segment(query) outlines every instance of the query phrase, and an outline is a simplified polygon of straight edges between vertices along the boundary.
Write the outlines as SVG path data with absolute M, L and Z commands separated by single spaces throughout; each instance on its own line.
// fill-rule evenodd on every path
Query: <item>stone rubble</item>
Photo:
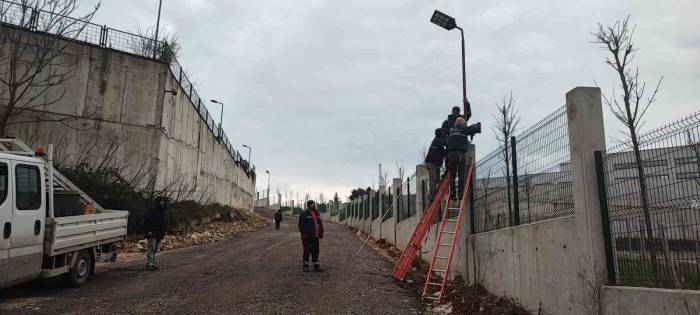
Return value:
M 161 242 L 160 250 L 168 250 L 198 245 L 214 243 L 231 239 L 236 235 L 242 232 L 255 230 L 271 223 L 271 220 L 256 214 L 246 213 L 244 220 L 230 221 L 223 220 L 213 221 L 205 224 L 194 231 L 166 235 Z M 147 243 L 145 239 L 133 239 L 123 242 L 119 251 L 126 253 L 134 253 L 145 252 L 147 248 Z

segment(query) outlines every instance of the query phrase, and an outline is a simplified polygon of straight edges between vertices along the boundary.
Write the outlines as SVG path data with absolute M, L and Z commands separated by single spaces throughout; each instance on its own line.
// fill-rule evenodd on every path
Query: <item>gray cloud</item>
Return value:
M 607 94 L 615 84 L 614 75 L 602 62 L 606 53 L 589 43 L 598 21 L 607 24 L 631 14 L 638 27 L 635 40 L 641 49 L 636 60 L 643 77 L 651 83 L 662 75 L 666 76 L 658 102 L 649 112 L 649 128 L 697 110 L 700 84 L 700 26 L 697 14 L 700 10 L 696 1 L 536 1 L 441 1 L 244 1 L 164 0 L 163 25 L 178 33 L 183 47 L 180 61 L 193 76 L 204 99 L 215 98 L 225 102 L 224 128 L 238 148 L 244 143 L 254 146 L 253 160 L 262 176 L 266 168 L 272 172 L 272 188 L 330 195 L 336 191 L 343 197 L 352 187 L 376 185 L 376 165 L 382 162 L 390 175 L 395 175 L 395 159 L 403 162 L 410 172 L 419 159 L 419 153 L 452 106 L 461 102 L 461 80 L 458 33 L 445 31 L 427 22 L 435 7 L 456 17 L 466 32 L 468 44 L 468 93 L 474 109 L 474 120 L 491 125 L 496 102 L 512 90 L 518 102 L 524 126 L 528 126 L 564 104 L 564 94 L 575 86 L 599 84 Z M 134 29 L 134 24 L 149 25 L 155 24 L 157 1 L 105 1 L 94 21 L 123 29 Z M 487 132 L 477 139 L 478 154 L 482 156 L 496 147 L 492 134 Z M 607 116 L 607 135 L 615 135 L 620 128 Z M 266 177 L 259 176 L 258 188 L 266 187 Z

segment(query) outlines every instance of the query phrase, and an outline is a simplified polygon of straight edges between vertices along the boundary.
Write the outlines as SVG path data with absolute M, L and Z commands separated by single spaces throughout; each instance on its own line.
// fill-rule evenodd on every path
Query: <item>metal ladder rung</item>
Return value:
M 438 300 L 439 298 L 431 296 L 424 296 L 424 298 L 435 300 Z
M 449 207 L 448 210 L 461 210 L 461 208 L 457 207 Z
M 440 244 L 440 246 L 452 246 L 452 244 Z
M 429 282 L 429 285 L 442 286 L 442 284 L 440 283 Z
M 435 256 L 435 258 L 440 259 L 448 259 L 448 257 L 442 256 Z
M 445 271 L 446 270 L 437 269 L 433 269 L 433 272 L 440 272 L 444 273 Z
M 447 231 L 442 231 L 442 233 L 449 234 L 455 234 L 455 232 Z
M 453 222 L 457 222 L 457 220 L 455 219 L 445 219 L 445 221 Z

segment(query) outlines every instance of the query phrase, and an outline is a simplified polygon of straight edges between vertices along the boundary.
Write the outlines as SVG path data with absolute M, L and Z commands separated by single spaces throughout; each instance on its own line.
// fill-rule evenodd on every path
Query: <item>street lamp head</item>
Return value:
M 271 174 L 270 173 L 267 169 L 266 172 L 267 174 Z
M 250 148 L 249 149 L 251 148 L 247 145 L 243 144 L 242 146 L 246 148 Z
M 437 10 L 436 9 L 430 20 L 433 23 L 447 30 L 451 30 L 455 28 L 456 27 L 456 23 L 455 19 Z
M 216 100 L 213 99 L 209 100 L 213 103 L 215 103 L 223 105 L 222 103 Z

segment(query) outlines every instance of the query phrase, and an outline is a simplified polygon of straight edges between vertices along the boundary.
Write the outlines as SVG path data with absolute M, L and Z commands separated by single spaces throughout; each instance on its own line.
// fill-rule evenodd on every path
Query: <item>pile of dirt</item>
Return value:
M 484 287 L 479 284 L 466 284 L 460 276 L 452 281 L 449 281 L 441 303 L 436 305 L 428 302 L 425 306 L 430 313 L 459 314 L 530 314 L 522 305 L 509 298 L 497 296 L 488 292 Z M 421 295 L 426 280 L 426 276 L 429 265 L 426 261 L 415 258 L 402 286 L 409 289 L 419 296 Z M 368 242 L 380 255 L 396 261 L 403 252 L 383 239 L 378 241 L 371 238 Z M 368 236 L 360 231 L 358 234 L 364 241 Z M 434 283 L 442 280 L 435 278 Z
M 258 229 L 271 223 L 272 221 L 257 214 L 244 211 L 241 211 L 231 218 L 221 219 L 207 223 L 199 227 L 196 231 L 175 233 L 166 235 L 161 242 L 161 250 L 168 250 L 204 244 L 214 243 L 230 239 L 241 232 L 252 231 Z M 136 253 L 145 252 L 147 246 L 145 238 L 131 239 L 121 244 L 120 252 L 129 253 Z

